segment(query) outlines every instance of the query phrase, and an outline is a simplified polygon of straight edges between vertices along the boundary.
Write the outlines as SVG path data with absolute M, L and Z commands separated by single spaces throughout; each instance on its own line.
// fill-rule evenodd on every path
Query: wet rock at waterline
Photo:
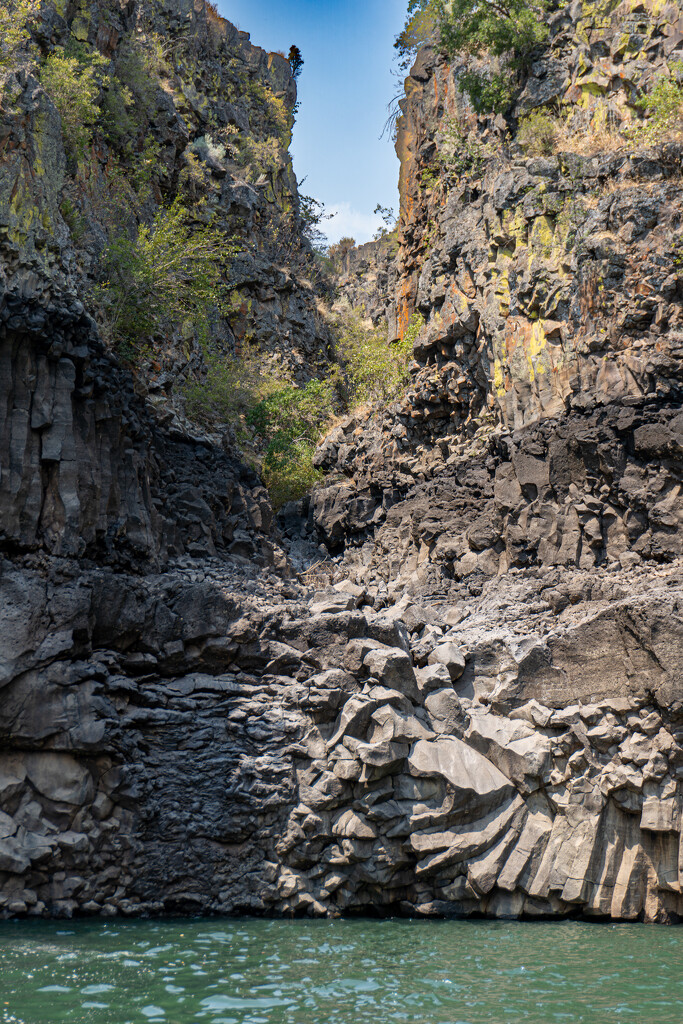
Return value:
M 435 648 L 456 648 L 466 667 L 454 680 L 442 662 L 415 669 L 412 650 L 420 651 L 427 625 L 413 627 L 367 604 L 340 611 L 333 591 L 315 591 L 230 561 L 175 563 L 161 575 L 133 576 L 59 560 L 29 569 L 3 568 L 3 581 L 23 584 L 23 622 L 41 617 L 47 585 L 53 635 L 60 638 L 59 656 L 15 629 L 2 632 L 3 664 L 20 666 L 5 677 L 0 718 L 1 877 L 4 913 L 73 913 L 237 912 L 337 914 L 353 910 L 416 914 L 583 915 L 668 921 L 680 914 L 680 776 L 683 772 L 683 727 L 675 685 L 682 668 L 681 566 L 640 571 L 637 602 L 617 595 L 634 577 L 620 568 L 601 575 L 614 597 L 577 602 L 563 621 L 546 630 L 531 608 L 541 601 L 539 581 L 510 576 L 490 586 Z M 613 653 L 612 675 L 572 682 L 566 667 L 598 652 L 604 632 L 629 637 L 621 663 Z M 443 621 L 453 609 L 437 602 L 428 610 Z M 383 643 L 392 630 L 408 649 Z M 662 635 L 663 608 L 670 633 Z

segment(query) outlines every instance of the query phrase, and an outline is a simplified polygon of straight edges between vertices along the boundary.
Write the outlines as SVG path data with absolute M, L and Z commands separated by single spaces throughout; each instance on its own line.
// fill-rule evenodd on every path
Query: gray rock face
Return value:
M 63 915 L 78 913 L 233 912 L 334 914 L 374 908 L 416 914 L 560 915 L 574 912 L 621 919 L 676 920 L 681 911 L 679 864 L 683 709 L 667 690 L 654 691 L 644 649 L 633 642 L 617 695 L 601 696 L 602 680 L 594 680 L 594 701 L 568 676 L 560 699 L 544 701 L 526 668 L 532 655 L 551 669 L 578 633 L 582 651 L 593 624 L 624 607 L 624 601 L 581 601 L 552 626 L 530 612 L 530 580 L 501 582 L 465 613 L 442 601 L 429 618 L 459 620 L 444 645 L 467 652 L 465 670 L 454 681 L 443 662 L 415 670 L 412 652 L 421 650 L 424 615 L 403 601 L 408 652 L 372 638 L 389 630 L 384 610 L 310 612 L 320 596 L 257 568 L 218 559 L 170 564 L 164 574 L 139 576 L 50 557 L 39 566 L 2 564 L 2 582 L 23 580 L 23 618 L 8 621 L 0 721 L 0 898 L 4 912 Z M 670 568 L 641 579 L 640 611 L 681 590 L 681 569 Z M 46 647 L 39 628 L 27 639 L 24 621 L 41 622 L 48 613 L 56 647 Z
M 402 263 L 425 311 L 450 315 L 447 337 L 432 327 L 418 339 L 419 370 L 411 397 L 375 417 L 340 425 L 317 454 L 319 464 L 345 478 L 315 492 L 305 507 L 334 557 L 332 586 L 310 589 L 290 575 L 259 479 L 211 437 L 192 436 L 153 414 L 124 372 L 104 350 L 80 304 L 53 272 L 37 281 L 9 253 L 0 316 L 0 915 L 229 913 L 565 916 L 672 922 L 683 917 L 683 759 L 680 355 L 675 333 L 659 333 L 677 320 L 677 283 L 658 279 L 666 313 L 639 291 L 619 326 L 630 352 L 613 365 L 588 341 L 557 385 L 530 378 L 521 355 L 538 336 L 524 335 L 507 364 L 513 384 L 488 403 L 492 359 L 473 345 L 497 323 L 486 274 L 464 269 L 503 260 L 516 204 L 536 239 L 507 279 L 517 298 L 537 294 L 550 347 L 567 339 L 550 315 L 552 290 L 536 293 L 522 267 L 538 282 L 557 273 L 543 247 L 555 191 L 563 193 L 565 172 L 553 158 L 496 170 L 475 195 L 453 193 L 443 205 L 438 250 L 421 266 Z M 626 188 L 586 211 L 583 252 L 620 267 L 621 251 L 600 248 L 607 229 L 629 245 L 679 188 L 654 163 L 653 189 L 635 199 Z M 557 65 L 540 60 L 522 102 L 529 107 L 564 89 Z M 621 167 L 577 162 L 571 188 L 584 195 L 587 180 L 614 181 Z M 424 54 L 413 76 L 413 102 L 433 86 L 434 54 Z M 584 270 L 570 263 L 562 278 L 586 298 Z M 467 418 L 497 405 L 499 421 L 470 429 Z M 562 324 L 584 322 L 590 308 L 568 304 Z M 257 288 L 262 268 L 244 265 L 244 285 Z M 458 273 L 458 302 L 440 260 Z M 642 235 L 641 255 L 658 249 Z M 248 212 L 250 188 L 239 191 Z
M 230 549 L 272 563 L 274 550 L 268 539 L 272 514 L 267 494 L 255 474 L 227 453 L 190 436 L 162 430 L 153 413 L 135 393 L 132 380 L 102 348 L 93 325 L 76 300 L 56 300 L 46 309 L 16 292 L 2 295 L 3 309 L 10 314 L 0 326 L 0 385 L 4 399 L 0 416 L 0 535 L 3 545 L 26 551 L 42 548 L 55 555 L 96 557 L 129 565 L 144 560 L 155 562 L 181 554 L 212 555 Z M 32 635 L 34 626 L 26 621 L 27 635 Z M 9 604 L 6 614 L 15 614 Z

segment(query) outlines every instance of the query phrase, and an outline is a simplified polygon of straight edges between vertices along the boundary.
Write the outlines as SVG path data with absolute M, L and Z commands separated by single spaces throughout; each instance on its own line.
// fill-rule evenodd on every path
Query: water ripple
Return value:
M 535 923 L 404 921 L 212 921 L 199 919 L 178 921 L 76 922 L 67 930 L 46 922 L 7 922 L 0 924 L 0 1024 L 305 1024 L 556 1024 L 681 1023 L 683 999 L 683 931 L 639 925 L 600 926 L 573 922 Z

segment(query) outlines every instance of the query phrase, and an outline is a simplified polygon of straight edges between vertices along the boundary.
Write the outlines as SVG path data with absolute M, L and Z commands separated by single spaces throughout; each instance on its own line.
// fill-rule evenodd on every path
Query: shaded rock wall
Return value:
M 428 915 L 559 916 L 571 914 L 667 922 L 680 917 L 680 775 L 683 770 L 683 722 L 679 688 L 681 640 L 680 566 L 655 573 L 586 573 L 574 580 L 565 610 L 549 629 L 548 603 L 561 607 L 563 576 L 509 575 L 468 606 L 404 599 L 389 610 L 373 611 L 364 589 L 347 582 L 317 593 L 229 562 L 192 561 L 144 579 L 62 560 L 49 582 L 39 568 L 2 564 L 4 623 L 0 774 L 0 872 L 2 912 L 57 915 L 179 912 L 337 914 L 352 911 Z
M 80 302 L 55 299 L 45 305 L 25 297 L 6 301 L 7 318 L 0 328 L 0 474 L 0 547 L 9 554 L 41 550 L 57 556 L 78 556 L 131 565 L 154 565 L 185 553 L 200 556 L 228 550 L 272 563 L 275 549 L 269 538 L 272 516 L 268 495 L 255 474 L 231 453 L 190 434 L 166 430 L 135 389 L 132 379 L 104 349 Z
M 19 249 L 6 248 L 0 353 L 0 543 L 0 911 L 4 916 L 186 912 L 331 914 L 365 912 L 423 915 L 566 916 L 673 922 L 682 917 L 681 781 L 683 777 L 680 345 L 678 287 L 668 248 L 680 199 L 676 147 L 648 155 L 649 169 L 632 157 L 579 162 L 572 195 L 579 208 L 576 231 L 558 235 L 556 214 L 567 198 L 565 156 L 539 162 L 498 155 L 477 176 L 410 193 L 433 144 L 421 119 L 439 94 L 460 103 L 449 69 L 425 53 L 410 79 L 404 122 L 425 133 L 403 161 L 404 204 L 398 274 L 399 311 L 419 305 L 427 320 L 416 346 L 415 384 L 401 403 L 342 423 L 320 449 L 316 461 L 336 478 L 310 496 L 310 522 L 330 549 L 332 585 L 316 591 L 287 575 L 263 489 L 220 438 L 183 431 L 170 412 L 155 413 L 100 341 L 76 294 L 79 272 L 35 258 L 22 270 Z M 367 253 L 371 287 L 348 264 L 349 286 L 370 311 L 385 309 L 383 264 Z M 268 59 L 229 28 L 221 28 L 260 69 Z M 519 343 L 495 347 L 514 319 Z M 585 49 L 573 6 L 567 16 Z M 595 272 L 598 296 L 583 285 Z M 256 255 L 252 283 L 262 279 Z
M 132 234 L 175 198 L 225 237 L 226 251 L 235 243 L 240 252 L 226 260 L 224 314 L 212 317 L 211 340 L 216 351 L 242 353 L 249 344 L 278 361 L 296 378 L 308 379 L 319 364 L 326 364 L 330 337 L 308 278 L 307 247 L 301 236 L 296 178 L 289 153 L 297 88 L 287 59 L 250 43 L 249 35 L 218 16 L 201 0 L 169 0 L 163 3 L 102 4 L 96 0 L 79 8 L 45 6 L 36 33 L 37 57 L 23 70 L 7 75 L 0 110 L 0 222 L 4 226 L 0 264 L 0 283 L 9 293 L 66 290 L 93 311 L 92 285 L 102 277 L 102 255 L 110 239 L 124 228 Z M 40 62 L 63 47 L 70 53 L 82 47 L 107 59 L 110 84 L 96 100 L 101 109 L 89 146 L 77 163 L 64 139 L 59 113 L 40 84 Z M 140 385 L 173 412 L 183 412 L 178 382 L 203 376 L 204 356 L 199 337 L 184 325 L 154 339 L 153 358 L 139 353 Z M 133 99 L 112 113 L 111 100 L 127 88 Z

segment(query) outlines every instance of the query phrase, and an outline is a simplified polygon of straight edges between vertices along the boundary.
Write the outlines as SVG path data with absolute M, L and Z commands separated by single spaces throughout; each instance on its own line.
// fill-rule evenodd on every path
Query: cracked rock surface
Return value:
M 155 410 L 104 346 L 73 290 L 6 257 L 0 308 L 0 915 L 197 913 L 566 916 L 674 923 L 683 916 L 683 553 L 680 285 L 669 255 L 680 207 L 680 152 L 674 147 L 643 161 L 512 160 L 437 198 L 416 190 L 435 95 L 455 99 L 454 71 L 423 53 L 411 76 L 404 113 L 403 210 L 396 264 L 367 250 L 347 259 L 348 292 L 399 329 L 406 310 L 419 305 L 427 321 L 416 342 L 413 384 L 402 402 L 342 421 L 318 450 L 315 462 L 329 475 L 321 486 L 275 521 L 265 488 L 225 440 L 189 430 Z M 602 89 L 598 51 L 582 40 L 584 60 L 562 48 L 577 25 L 574 3 L 558 21 L 558 51 L 533 68 L 523 104 L 576 87 L 594 97 Z M 648 39 L 652 64 L 681 42 L 654 20 Z M 578 230 L 566 233 L 559 215 L 572 198 Z M 420 242 L 431 218 L 435 243 L 429 255 Z

